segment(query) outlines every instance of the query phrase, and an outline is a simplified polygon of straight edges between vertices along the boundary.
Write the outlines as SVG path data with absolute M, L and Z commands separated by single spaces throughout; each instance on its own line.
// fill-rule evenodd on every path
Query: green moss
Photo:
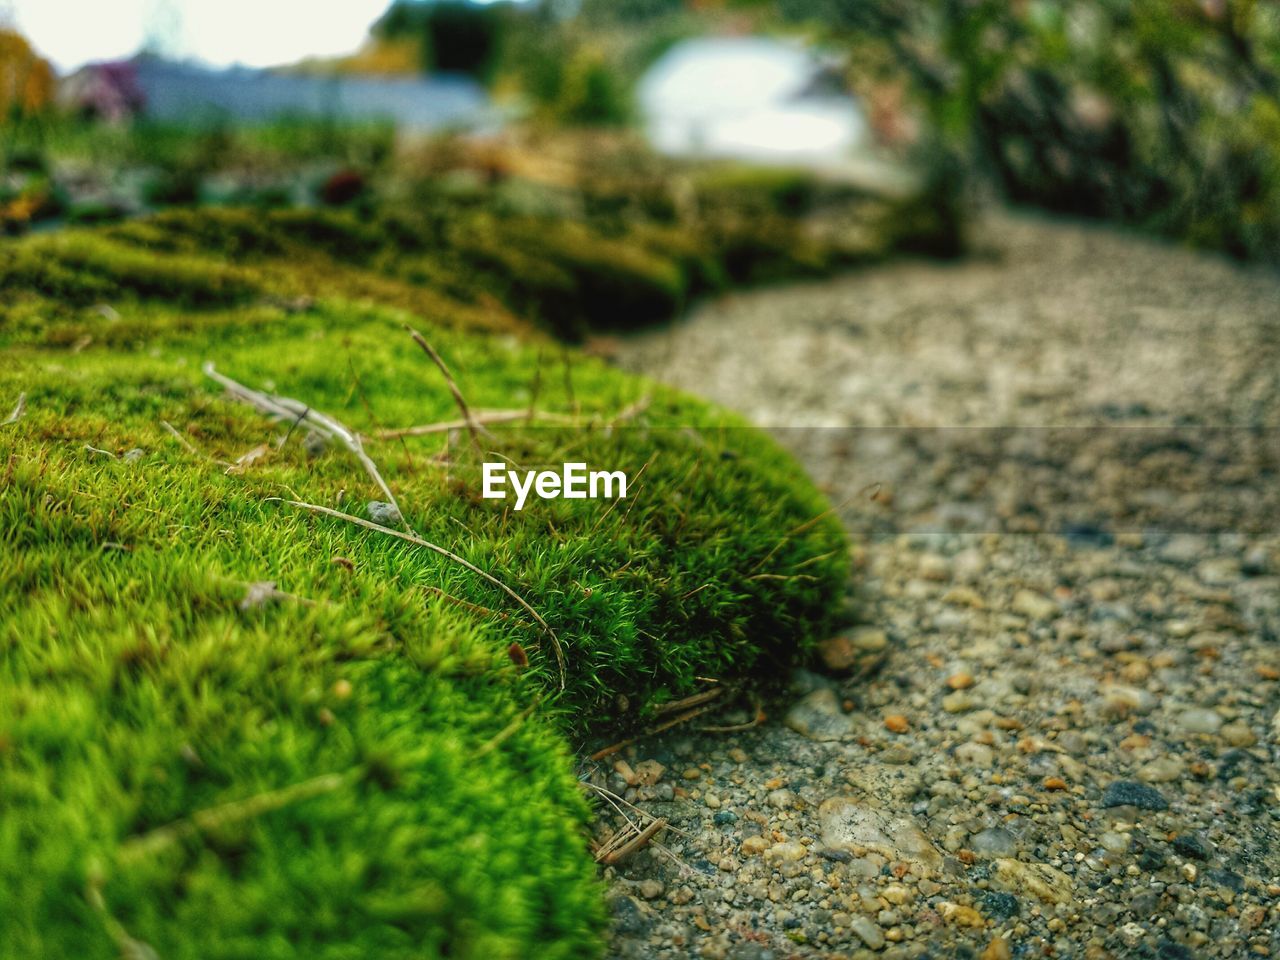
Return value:
M 584 835 L 587 806 L 575 781 L 570 746 L 642 724 L 658 704 L 704 688 L 700 676 L 779 675 L 823 627 L 845 577 L 844 538 L 818 495 L 770 439 L 704 404 L 573 354 L 541 349 L 536 335 L 485 334 L 488 313 L 439 289 L 440 265 L 475 262 L 476 249 L 420 249 L 386 264 L 380 239 L 346 265 L 337 254 L 364 226 L 325 215 L 332 255 L 313 249 L 313 220 L 211 216 L 178 215 L 18 244 L 4 259 L 0 400 L 26 393 L 27 415 L 0 433 L 0 742 L 0 957 L 117 957 L 143 943 L 167 957 L 581 957 L 599 952 L 603 907 Z M 300 432 L 229 401 L 199 370 L 208 359 L 237 380 L 301 399 L 371 437 L 383 426 L 441 421 L 457 415 L 437 372 L 401 330 L 416 324 L 448 360 L 474 408 L 537 406 L 579 423 L 495 428 L 484 449 L 528 467 L 578 460 L 628 471 L 634 486 L 627 501 L 533 501 L 521 513 L 480 497 L 479 455 L 456 441 L 446 470 L 441 435 L 368 445 L 415 529 L 515 588 L 556 631 L 566 658 L 562 675 L 550 637 L 499 588 L 439 554 L 280 502 L 281 496 L 361 514 L 379 492 L 345 449 L 307 454 Z M 581 314 L 641 286 L 655 307 L 675 299 L 677 263 L 568 226 L 547 241 L 547 260 L 572 281 L 542 280 L 524 295 L 534 307 L 553 289 Z M 248 585 L 268 580 L 287 596 L 249 603 Z M 624 425 L 604 425 L 643 396 L 652 402 Z M 394 275 L 416 258 L 424 270 L 416 283 Z
M 889 201 L 792 171 L 752 171 L 730 166 L 683 172 L 618 145 L 587 156 L 572 188 L 500 176 L 492 181 L 468 169 L 402 185 L 396 197 L 348 210 L 219 208 L 170 210 L 96 230 L 73 230 L 0 251 L 0 341 L 70 345 L 100 336 L 113 346 L 144 340 L 134 305 L 155 301 L 182 306 L 188 313 L 163 320 L 193 328 L 226 321 L 208 314 L 283 300 L 299 305 L 322 297 L 395 306 L 453 328 L 527 332 L 532 325 L 563 340 L 581 340 L 593 331 L 625 329 L 673 317 L 695 297 L 735 283 L 756 283 L 823 274 L 903 248 L 936 248 L 941 205 L 933 195 Z M 104 303 L 117 311 L 122 322 L 102 325 L 95 314 Z M 48 305 L 45 320 L 33 322 L 33 298 Z M 445 188 L 457 176 L 469 186 L 462 192 Z M 522 193 L 541 201 L 512 203 Z
M 694 182 L 704 205 L 747 213 L 799 216 L 811 212 L 814 208 L 820 187 L 813 174 L 807 171 L 784 168 L 758 168 L 735 165 L 713 167 L 701 172 Z
M 223 305 L 243 300 L 257 289 L 247 273 L 206 256 L 178 256 L 158 257 L 144 250 L 80 232 L 41 239 L 19 247 L 0 262 L 0 290 L 16 293 L 32 289 L 56 301 L 81 306 L 123 296 L 163 299 L 180 306 Z

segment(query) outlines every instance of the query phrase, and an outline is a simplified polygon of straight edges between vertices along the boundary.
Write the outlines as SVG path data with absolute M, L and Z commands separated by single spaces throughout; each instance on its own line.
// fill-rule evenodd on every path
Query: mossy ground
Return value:
M 571 744 L 639 722 L 654 705 L 701 689 L 700 677 L 730 678 L 796 658 L 832 611 L 846 570 L 843 537 L 821 499 L 774 444 L 728 415 L 564 349 L 535 331 L 568 314 L 587 324 L 635 288 L 660 292 L 644 308 L 671 307 L 687 289 L 689 264 L 576 224 L 562 235 L 596 256 L 556 257 L 556 236 L 539 248 L 527 220 L 469 219 L 488 245 L 429 238 L 419 225 L 394 241 L 390 220 L 367 228 L 350 216 L 230 213 L 180 215 L 30 240 L 3 252 L 0 398 L 26 397 L 25 415 L 0 429 L 0 885 L 0 956 L 78 956 L 245 957 L 578 957 L 598 951 L 602 905 L 583 829 L 588 810 L 574 775 Z M 241 382 L 298 398 L 370 437 L 383 427 L 448 420 L 457 415 L 440 375 L 402 331 L 415 324 L 448 361 L 474 408 L 536 406 L 574 421 L 493 429 L 483 446 L 529 469 L 573 459 L 629 472 L 634 486 L 627 501 L 532 501 L 522 513 L 479 497 L 478 453 L 441 435 L 368 444 L 414 528 L 515 588 L 559 634 L 566 662 L 563 678 L 547 634 L 498 588 L 442 555 L 274 500 L 281 496 L 360 514 L 379 491 L 344 448 L 308 452 L 302 434 L 228 399 L 200 370 L 206 360 Z M 265 580 L 287 595 L 255 603 L 249 586 Z M 546 266 L 547 276 L 532 282 L 510 250 Z M 611 418 L 644 398 L 645 410 L 612 427 Z

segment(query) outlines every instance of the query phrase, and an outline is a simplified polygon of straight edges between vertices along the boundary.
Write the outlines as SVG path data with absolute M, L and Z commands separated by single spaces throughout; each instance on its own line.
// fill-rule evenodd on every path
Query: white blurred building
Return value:
M 845 89 L 839 71 L 813 51 L 801 45 L 763 37 L 697 38 L 676 44 L 647 71 L 638 88 L 638 100 L 650 140 L 658 151 L 672 155 L 730 158 L 785 165 L 828 164 L 848 158 L 870 139 L 861 107 Z

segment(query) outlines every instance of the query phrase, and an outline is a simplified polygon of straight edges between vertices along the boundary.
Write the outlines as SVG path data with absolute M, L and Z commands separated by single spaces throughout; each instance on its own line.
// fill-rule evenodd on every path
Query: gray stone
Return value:
M 813 691 L 793 706 L 785 718 L 786 725 L 807 738 L 818 741 L 838 741 L 850 735 L 853 731 L 854 719 L 843 712 L 834 690 L 824 687 Z
M 1185 762 L 1178 758 L 1170 756 L 1163 756 L 1148 762 L 1138 769 L 1137 774 L 1139 779 L 1149 783 L 1159 783 L 1170 782 L 1180 779 L 1185 771 Z
M 1204 734 L 1215 734 L 1220 730 L 1224 722 L 1223 718 L 1213 710 L 1205 708 L 1192 708 L 1184 711 L 1175 719 L 1179 728 L 1189 733 Z
M 1148 785 L 1132 781 L 1116 781 L 1108 786 L 1104 792 L 1102 800 L 1102 807 L 1133 806 L 1141 810 L 1162 811 L 1168 809 L 1169 803 L 1159 791 Z
M 368 503 L 367 510 L 369 517 L 373 522 L 385 526 L 394 526 L 399 524 L 402 519 L 400 512 L 393 504 L 375 500 Z
M 910 816 L 877 809 L 846 797 L 835 797 L 827 800 L 818 808 L 818 817 L 823 843 L 827 848 L 848 850 L 857 855 L 869 850 L 888 858 L 916 864 L 928 872 L 941 868 L 941 853 Z
M 969 842 L 970 849 L 976 854 L 992 857 L 1011 857 L 1017 852 L 1017 839 L 1010 831 L 1000 827 L 991 827 L 983 830 L 973 835 Z
M 1027 589 L 1021 589 L 1015 594 L 1011 606 L 1013 611 L 1034 620 L 1040 621 L 1049 620 L 1057 616 L 1060 609 L 1057 603 L 1041 594 Z
M 852 917 L 850 928 L 863 942 L 866 946 L 873 950 L 881 950 L 885 944 L 885 939 L 879 927 L 868 917 L 861 915 Z

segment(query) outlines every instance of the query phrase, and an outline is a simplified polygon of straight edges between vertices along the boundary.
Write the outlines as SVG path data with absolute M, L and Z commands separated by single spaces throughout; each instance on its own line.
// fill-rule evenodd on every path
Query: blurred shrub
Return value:
M 623 75 L 615 59 L 607 55 L 597 42 L 584 36 L 570 25 L 531 18 L 527 29 L 514 34 L 503 62 L 504 80 L 532 104 L 536 118 L 551 125 L 577 127 L 610 127 L 625 124 L 632 116 L 632 82 Z
M 855 49 L 859 63 L 878 65 L 882 74 L 906 71 L 934 131 L 995 181 L 1010 199 L 1071 213 L 1111 218 L 1240 256 L 1280 261 L 1280 139 L 1275 135 L 1280 98 L 1280 8 L 1248 0 L 1034 0 L 1017 3 L 977 0 L 794 0 L 782 5 L 790 16 L 808 18 Z
M 575 51 L 563 66 L 555 95 L 545 104 L 545 114 L 557 122 L 571 126 L 618 126 L 627 122 L 631 114 L 630 98 L 621 81 L 601 52 L 589 49 Z
M 387 42 L 410 40 L 419 44 L 422 69 L 466 73 L 485 81 L 489 79 L 497 62 L 507 22 L 507 12 L 501 4 L 482 5 L 461 0 L 397 0 L 373 27 L 374 38 Z
M 50 65 L 36 54 L 22 36 L 11 30 L 0 29 L 0 122 L 43 112 L 53 104 L 56 85 L 56 78 Z
M 152 253 L 97 237 L 77 236 L 47 238 L 12 251 L 0 263 L 0 289 L 10 294 L 33 290 L 68 303 L 86 306 L 124 295 L 167 300 L 185 306 L 238 303 L 257 290 L 249 276 L 242 270 L 203 256 L 157 257 Z

